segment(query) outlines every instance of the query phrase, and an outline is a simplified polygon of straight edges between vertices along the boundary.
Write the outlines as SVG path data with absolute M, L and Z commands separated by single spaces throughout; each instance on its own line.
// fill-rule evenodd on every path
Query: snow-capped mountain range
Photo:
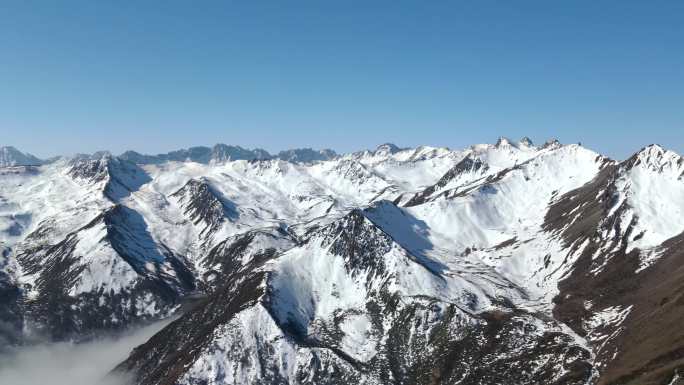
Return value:
M 339 155 L 330 150 L 297 149 L 274 154 L 221 144 L 148 156 L 130 151 L 117 156 L 106 153 L 41 160 L 10 147 L 0 148 L 0 348 L 39 337 L 76 342 L 176 314 L 181 316 L 137 349 L 114 370 L 131 376 L 135 385 L 205 384 L 678 384 L 684 376 L 684 305 L 684 158 L 657 145 L 647 146 L 625 161 L 615 161 L 577 144 L 564 145 L 553 140 L 538 147 L 525 137 L 517 143 L 501 137 L 495 144 L 479 144 L 460 150 L 433 147 L 401 148 L 388 143 L 371 150 Z

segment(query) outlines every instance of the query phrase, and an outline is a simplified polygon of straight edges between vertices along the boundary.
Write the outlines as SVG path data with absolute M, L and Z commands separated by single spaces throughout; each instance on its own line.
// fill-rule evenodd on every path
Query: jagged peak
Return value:
M 366 163 L 370 162 L 373 163 L 388 161 L 405 162 L 413 162 L 448 156 L 455 153 L 447 147 L 435 147 L 426 145 L 422 145 L 414 147 L 399 147 L 391 143 L 386 143 L 379 146 L 374 150 L 364 150 L 345 154 L 337 157 L 339 159 L 356 159 Z
M 496 147 L 499 148 L 503 147 L 510 146 L 512 145 L 510 140 L 507 138 L 503 136 L 500 136 L 495 144 Z
M 121 199 L 128 196 L 132 191 L 136 191 L 143 185 L 151 180 L 150 176 L 142 169 L 133 162 L 114 156 L 107 152 L 102 152 L 96 157 L 91 156 L 85 157 L 76 157 L 68 161 L 68 167 L 65 173 L 76 181 L 82 181 L 89 185 L 97 185 L 104 183 L 103 192 L 106 198 L 114 202 L 118 202 Z
M 684 159 L 674 151 L 668 150 L 657 144 L 652 144 L 641 149 L 624 162 L 627 169 L 630 169 L 637 166 L 644 166 L 654 171 L 661 172 L 666 169 L 678 169 L 684 167 Z
M 130 150 L 125 152 L 120 155 L 121 158 L 140 164 L 158 164 L 170 161 L 185 162 L 189 161 L 206 164 L 240 160 L 255 161 L 277 159 L 295 163 L 305 163 L 329 160 L 338 157 L 337 153 L 330 149 L 297 148 L 280 151 L 276 156 L 261 148 L 248 149 L 237 145 L 230 145 L 221 143 L 217 143 L 211 147 L 201 146 L 190 147 L 186 149 L 181 149 L 161 154 L 153 155 L 142 154 L 138 152 Z
M 466 156 L 454 166 L 445 174 L 444 174 L 436 184 L 436 186 L 440 187 L 444 187 L 448 182 L 460 175 L 467 172 L 476 172 L 481 169 L 487 170 L 488 166 L 487 163 L 480 159 L 476 157 Z
M 170 195 L 177 199 L 183 208 L 185 214 L 189 216 L 193 223 L 197 225 L 203 222 L 204 226 L 202 234 L 210 235 L 217 231 L 226 220 L 236 219 L 239 215 L 237 209 L 233 203 L 227 200 L 217 191 L 214 188 L 206 178 L 198 178 L 196 179 L 191 179 L 182 187 L 174 193 Z
M 114 157 L 110 152 L 105 150 L 100 150 L 102 151 L 97 151 L 91 154 L 89 153 L 78 153 L 70 157 L 63 157 L 68 161 L 72 163 L 80 161 L 97 161 L 103 159 L 109 159 Z
M 470 148 L 475 148 L 484 146 L 485 148 L 489 148 L 493 147 L 497 149 L 507 149 L 505 150 L 514 149 L 522 151 L 538 150 L 538 147 L 534 145 L 533 141 L 527 136 L 523 136 L 518 142 L 514 142 L 509 138 L 501 135 L 493 146 L 491 144 L 485 145 L 475 145 Z
M 306 163 L 318 161 L 323 161 L 332 159 L 338 156 L 336 152 L 330 149 L 317 150 L 307 147 L 305 148 L 298 148 L 281 151 L 275 156 L 279 159 L 295 163 L 302 162 Z
M 401 209 L 391 201 L 382 199 L 375 201 L 368 206 L 363 208 L 357 208 L 350 210 L 347 214 L 327 225 L 314 231 L 307 236 L 307 240 L 316 239 L 321 239 L 323 244 L 328 246 L 336 242 L 352 242 L 356 243 L 360 238 L 366 236 L 374 238 L 371 243 L 368 238 L 364 240 L 366 249 L 373 249 L 375 252 L 380 250 L 384 253 L 388 252 L 392 245 L 402 246 L 382 227 L 383 217 L 388 215 L 390 216 L 405 215 Z M 336 250 L 331 250 L 334 254 Z
M 404 204 L 405 207 L 415 206 L 426 202 L 437 192 L 449 185 L 453 181 L 458 181 L 463 175 L 468 174 L 471 176 L 476 175 L 484 175 L 489 168 L 489 165 L 484 161 L 478 157 L 472 157 L 471 155 L 467 155 L 451 168 L 433 185 L 428 187 L 422 191 L 417 193 Z M 450 188 L 457 188 L 461 184 L 454 186 Z
M 542 149 L 556 149 L 562 147 L 562 145 L 559 140 L 555 139 L 557 138 L 553 138 L 548 140 L 547 140 L 543 146 L 542 145 Z
M 360 255 L 368 253 L 378 256 L 388 252 L 393 241 L 389 236 L 366 216 L 363 209 L 353 209 L 343 217 L 312 233 L 309 239 L 320 239 L 323 245 L 329 248 L 330 253 L 342 256 L 351 263 Z
M 527 147 L 531 147 L 534 146 L 533 142 L 529 137 L 525 136 L 523 138 L 522 137 L 518 143 L 518 145 Z
M 0 148 L 0 167 L 17 166 L 36 166 L 45 163 L 44 161 L 40 159 L 29 153 L 25 153 L 20 151 L 12 146 L 5 146 Z
M 110 152 L 106 150 L 101 150 L 103 151 L 98 151 L 92 154 L 91 157 L 91 158 L 96 159 L 111 159 L 115 157 Z
M 388 142 L 380 145 L 377 147 L 374 153 L 377 155 L 390 155 L 398 152 L 402 150 L 400 148 L 394 144 Z
M 435 147 L 423 145 L 414 148 L 407 160 L 416 161 L 430 159 L 438 157 L 447 156 L 450 154 L 453 154 L 453 151 L 447 147 Z
M 12 155 L 17 154 L 25 155 L 25 154 L 13 146 L 0 146 L 0 154 L 8 154 Z
M 188 180 L 181 188 L 171 195 L 174 196 L 179 196 L 187 193 L 191 191 L 197 189 L 208 189 L 209 182 L 206 177 L 200 177 L 198 178 L 193 178 Z
M 68 161 L 69 165 L 67 172 L 68 175 L 75 179 L 86 180 L 92 182 L 99 182 L 109 178 L 109 164 L 113 158 L 110 154 L 102 154 L 102 156 L 96 157 L 91 155 L 79 154 Z
M 670 151 L 658 144 L 651 144 L 644 147 L 635 154 L 642 158 L 657 158 L 659 159 L 664 157 Z
M 107 151 L 100 151 L 89 155 L 79 154 L 68 160 L 69 168 L 67 173 L 73 177 L 89 179 L 98 175 L 105 176 L 120 171 L 126 171 L 130 169 L 138 169 L 134 163 L 120 157 L 115 156 Z
M 217 162 L 235 160 L 268 159 L 272 157 L 267 151 L 259 148 L 251 149 L 253 150 L 246 149 L 240 146 L 236 146 L 219 143 L 212 147 L 209 162 Z
M 246 149 L 240 146 L 217 143 L 211 147 L 203 146 L 196 146 L 155 155 L 142 154 L 135 151 L 125 151 L 120 157 L 138 164 L 157 164 L 171 161 L 184 162 L 188 161 L 206 164 L 227 161 L 242 160 L 269 159 L 273 157 L 265 150 L 259 148 L 253 149 Z

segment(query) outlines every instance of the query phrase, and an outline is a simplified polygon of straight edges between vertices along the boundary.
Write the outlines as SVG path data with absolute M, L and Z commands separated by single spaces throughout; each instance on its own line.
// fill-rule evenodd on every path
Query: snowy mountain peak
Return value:
M 42 160 L 28 153 L 23 153 L 15 148 L 11 146 L 6 146 L 4 147 L 0 147 L 0 167 L 23 166 L 39 165 L 44 163 Z
M 526 137 L 521 138 L 518 144 L 519 146 L 530 147 L 534 146 L 533 142 L 532 141 L 529 137 L 525 136 Z
M 496 142 L 493 148 L 502 149 L 507 149 L 511 148 L 520 150 L 525 151 L 534 151 L 538 149 L 530 138 L 526 136 L 522 137 L 519 141 L 515 142 L 511 141 L 508 137 L 500 136 Z
M 442 192 L 458 188 L 472 181 L 485 176 L 489 169 L 489 166 L 479 158 L 474 158 L 470 156 L 466 156 L 448 171 L 433 185 L 418 193 L 405 203 L 405 206 L 413 206 L 424 203 L 428 200 L 438 195 Z
M 672 151 L 665 149 L 659 145 L 653 144 L 642 149 L 627 160 L 626 163 L 628 169 L 639 166 L 644 167 L 657 172 L 662 172 L 666 170 L 678 170 L 684 167 L 684 159 L 678 154 Z
M 148 174 L 135 164 L 129 161 L 113 156 L 107 152 L 101 152 L 96 155 L 86 157 L 79 157 L 69 160 L 66 172 L 71 178 L 78 182 L 84 182 L 88 185 L 99 187 L 104 195 L 113 202 L 117 202 L 121 199 L 129 195 L 132 191 L 136 191 L 139 187 L 151 180 Z
M 186 215 L 192 220 L 195 225 L 204 224 L 201 235 L 211 235 L 219 229 L 226 219 L 237 218 L 237 212 L 234 206 L 224 199 L 209 183 L 205 178 L 201 179 L 191 179 L 180 189 L 171 195 L 178 200 Z
M 500 137 L 499 137 L 495 145 L 498 149 L 499 148 L 510 146 L 512 145 L 511 141 L 507 138 L 502 136 Z
M 234 146 L 223 144 L 215 144 L 212 149 L 209 160 L 211 162 L 223 162 L 233 160 L 245 160 L 268 159 L 272 156 L 267 151 L 257 148 L 258 149 L 248 150 L 238 146 Z
M 350 272 L 359 272 L 369 269 L 382 271 L 383 265 L 382 256 L 390 250 L 392 241 L 386 234 L 365 216 L 362 210 L 355 209 L 341 219 L 323 229 L 320 233 L 323 239 L 322 243 L 332 254 L 340 256 L 344 259 L 345 265 Z
M 106 150 L 101 150 L 103 151 L 98 151 L 89 156 L 92 159 L 109 159 L 114 157 L 111 152 Z
M 542 147 L 542 149 L 556 149 L 561 147 L 563 145 L 556 139 L 555 138 L 548 140 Z
M 402 150 L 397 146 L 391 143 L 385 143 L 380 145 L 376 148 L 376 149 L 374 153 L 377 155 L 392 155 Z
M 70 166 L 66 173 L 72 177 L 71 178 L 85 180 L 91 182 L 96 183 L 108 178 L 108 169 L 109 163 L 112 158 L 113 157 L 106 155 L 99 157 L 76 157 L 70 161 Z

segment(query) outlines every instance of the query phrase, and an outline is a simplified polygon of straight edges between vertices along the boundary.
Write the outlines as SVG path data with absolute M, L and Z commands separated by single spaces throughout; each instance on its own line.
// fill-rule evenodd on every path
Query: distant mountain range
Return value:
M 0 147 L 0 167 L 6 167 L 22 165 L 39 165 L 44 163 L 44 161 L 32 155 L 27 153 L 23 153 L 15 148 L 10 146 L 6 146 L 4 147 Z
M 0 349 L 27 343 L 38 334 L 54 341 L 82 341 L 171 316 L 180 317 L 136 349 L 113 372 L 129 375 L 135 385 L 262 384 L 681 384 L 684 379 L 684 190 L 684 158 L 656 144 L 645 147 L 624 161 L 616 161 L 576 144 L 563 145 L 554 139 L 538 147 L 527 137 L 515 142 L 502 137 L 494 144 L 477 144 L 461 150 L 438 147 L 401 148 L 387 143 L 374 149 L 339 155 L 330 150 L 296 149 L 276 154 L 221 144 L 148 156 L 130 151 L 115 157 L 107 152 L 43 160 L 9 147 L 0 147 Z
M 233 146 L 222 144 L 217 144 L 212 147 L 192 147 L 162 154 L 152 155 L 143 154 L 133 151 L 127 151 L 117 157 L 138 164 L 158 164 L 170 161 L 176 161 L 180 162 L 189 161 L 201 163 L 220 162 L 236 160 L 254 160 L 279 159 L 294 162 L 303 163 L 333 159 L 339 155 L 332 150 L 327 149 L 321 150 L 316 150 L 309 148 L 294 149 L 283 151 L 273 155 L 262 149 L 245 149 L 239 146 Z M 28 153 L 23 153 L 11 146 L 0 147 L 0 167 L 31 165 L 39 165 L 55 161 L 60 157 L 42 160 Z M 77 157 L 96 158 L 111 154 L 105 151 L 92 154 L 82 154 Z

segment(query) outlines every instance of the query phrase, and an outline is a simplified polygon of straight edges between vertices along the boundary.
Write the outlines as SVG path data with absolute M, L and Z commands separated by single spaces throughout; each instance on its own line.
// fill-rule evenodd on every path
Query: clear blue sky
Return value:
M 516 138 L 526 135 L 539 142 L 555 136 L 564 142 L 578 142 L 619 159 L 650 143 L 660 143 L 682 154 L 684 150 L 684 1 L 310 1 L 218 1 L 26 1 L 0 2 L 0 144 L 13 145 L 40 156 L 108 149 L 116 153 L 129 149 L 150 153 L 219 142 L 274 150 L 307 146 L 345 151 L 368 148 L 388 140 L 402 146 L 423 144 L 462 147 L 475 142 L 493 142 L 500 135 Z

